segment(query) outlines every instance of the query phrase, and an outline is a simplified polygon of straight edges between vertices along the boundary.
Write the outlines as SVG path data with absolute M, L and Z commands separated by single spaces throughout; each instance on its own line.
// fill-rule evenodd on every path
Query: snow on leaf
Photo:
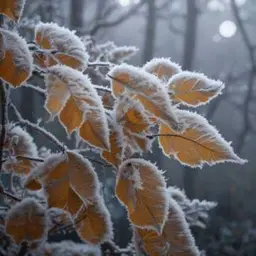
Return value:
M 111 78 L 112 92 L 114 97 L 117 97 L 126 92 L 132 93 L 142 104 L 144 106 L 145 110 L 165 124 L 171 127 L 176 130 L 178 130 L 181 128 L 175 115 L 172 108 L 170 99 L 168 98 L 168 94 L 166 89 L 158 78 L 153 75 L 148 73 L 144 70 L 140 68 L 125 64 L 123 64 L 113 68 L 109 73 L 109 77 Z
M 150 119 L 145 115 L 144 107 L 142 105 L 138 100 L 133 100 L 127 95 L 123 95 L 119 97 L 114 108 L 114 113 L 117 123 L 122 127 L 124 138 L 124 143 L 131 146 L 132 149 L 136 152 L 144 152 L 150 150 L 151 146 L 151 141 L 144 135 L 149 130 L 151 123 Z
M 247 161 L 240 158 L 235 154 L 230 144 L 224 140 L 224 139 L 214 127 L 210 125 L 206 119 L 198 114 L 189 111 L 181 110 L 177 110 L 176 113 L 180 121 L 184 123 L 185 127 L 183 132 L 179 133 L 176 132 L 164 125 L 160 125 L 159 135 L 159 144 L 165 155 L 169 157 L 173 156 L 180 162 L 185 165 L 202 168 L 203 164 L 213 165 L 217 163 L 232 162 L 242 164 L 246 163 Z
M 180 66 L 169 59 L 167 58 L 155 58 L 143 65 L 144 70 L 155 75 L 165 83 L 174 75 L 181 72 L 182 71 Z
M 142 228 L 147 228 L 151 230 L 155 230 L 157 233 L 161 233 L 168 214 L 168 198 L 165 181 L 161 171 L 157 169 L 157 167 L 149 162 L 142 159 L 130 159 L 124 162 L 123 162 L 118 171 L 116 185 L 116 194 L 121 203 L 124 204 L 127 209 L 130 221 L 135 225 Z
M 90 244 L 98 244 L 102 243 L 106 241 L 110 241 L 113 237 L 112 223 L 111 220 L 110 215 L 101 197 L 97 197 L 92 203 L 83 206 L 78 213 L 75 220 L 76 225 L 75 226 L 79 236 L 81 239 Z
M 37 148 L 30 134 L 18 126 L 12 126 L 12 125 L 7 127 L 6 139 L 5 144 L 3 148 L 9 150 L 10 155 L 16 158 L 8 158 L 6 162 L 4 163 L 4 167 L 6 170 L 13 171 L 19 174 L 28 174 L 33 168 L 37 166 L 37 162 L 27 159 L 30 158 L 37 158 Z
M 170 97 L 174 102 L 179 103 L 190 106 L 195 107 L 205 104 L 220 94 L 224 87 L 224 85 L 221 81 L 217 81 L 207 78 L 205 75 L 197 73 L 185 71 L 175 75 L 169 80 L 168 84 L 168 88 L 170 93 Z
M 120 47 L 116 47 L 108 52 L 108 58 L 110 62 L 117 63 L 121 63 L 127 60 L 134 55 L 135 55 L 138 50 L 139 49 L 133 46 L 118 46 Z
M 1 55 L 0 64 L 0 78 L 12 86 L 17 87 L 21 85 L 31 76 L 33 67 L 32 66 L 33 62 L 32 57 L 27 45 L 26 41 L 17 34 L 0 28 L 0 37 L 1 41 L 0 48 Z
M 66 28 L 61 27 L 54 23 L 40 23 L 35 30 L 35 40 L 38 45 L 43 49 L 50 50 L 48 49 L 55 50 L 55 53 L 47 54 L 47 52 L 43 53 L 43 56 L 38 55 L 35 53 L 36 60 L 40 62 L 41 61 L 43 65 L 49 67 L 57 63 L 69 66 L 75 69 L 84 70 L 87 66 L 88 61 L 89 57 L 87 53 L 84 45 L 77 35 L 73 32 Z
M 25 187 L 30 188 L 31 184 L 42 184 L 47 196 L 49 207 L 54 207 L 68 210 L 73 215 L 80 207 L 82 201 L 85 205 L 92 201 L 93 201 L 99 190 L 99 182 L 96 174 L 90 162 L 78 154 L 71 151 L 67 151 L 68 158 L 64 155 L 52 155 L 42 164 L 35 169 L 27 178 L 25 182 Z
M 172 199 L 170 199 L 169 206 L 169 210 L 168 217 L 161 234 L 157 234 L 155 231 L 146 229 L 134 228 L 135 235 L 139 238 L 143 248 L 149 255 L 156 256 L 200 256 L 199 251 L 195 244 L 195 242 L 185 218 L 184 214 L 182 210 L 178 204 Z
M 101 251 L 99 247 L 89 245 L 80 243 L 76 243 L 72 241 L 65 240 L 65 241 L 58 242 L 52 243 L 46 243 L 44 246 L 44 254 L 42 255 L 49 256 L 61 256 L 65 255 L 72 256 L 101 256 Z
M 5 15 L 6 16 L 10 19 L 16 22 L 18 22 L 22 14 L 26 0 L 1 0 L 0 7 L 0 13 Z
M 8 212 L 5 225 L 6 231 L 15 241 L 19 245 L 22 241 L 33 242 L 41 240 L 45 238 L 47 233 L 47 217 L 45 209 L 36 201 L 30 198 L 27 198 L 13 206 Z
M 51 119 L 58 115 L 61 123 L 69 134 L 76 130 L 80 129 L 79 134 L 86 142 L 93 146 L 103 149 L 109 149 L 109 133 L 107 124 L 107 120 L 101 100 L 88 77 L 84 75 L 80 72 L 65 66 L 58 65 L 49 69 L 49 73 L 46 77 L 47 93 L 47 97 L 45 107 L 51 115 Z
M 112 117 L 109 121 L 110 137 L 110 150 L 108 151 L 104 150 L 101 155 L 103 159 L 104 159 L 109 163 L 116 167 L 117 168 L 121 163 L 124 149 L 123 146 L 123 133 L 121 127 L 113 119 Z

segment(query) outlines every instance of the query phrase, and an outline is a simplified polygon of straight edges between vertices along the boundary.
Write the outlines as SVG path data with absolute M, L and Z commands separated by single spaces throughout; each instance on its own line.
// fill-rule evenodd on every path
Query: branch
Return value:
M 112 27 L 118 25 L 122 23 L 129 18 L 138 12 L 138 11 L 147 1 L 145 0 L 143 0 L 136 4 L 129 9 L 126 13 L 120 16 L 114 20 L 112 21 L 98 21 L 90 31 L 83 31 L 82 33 L 86 34 L 95 35 L 99 30 L 103 28 L 107 28 Z
M 2 171 L 2 167 L 3 151 L 4 146 L 5 142 L 6 132 L 7 114 L 7 100 L 6 93 L 4 85 L 4 84 L 0 79 L 0 85 L 1 103 L 1 129 L 0 146 L 0 172 Z
M 37 162 L 44 162 L 44 159 L 40 158 L 36 158 L 27 156 L 18 155 L 14 157 L 17 159 L 24 159 Z M 3 163 L 9 160 L 8 159 L 7 157 L 5 160 L 4 158 L 1 162 Z
M 25 84 L 24 86 L 28 88 L 32 89 L 37 92 L 44 97 L 45 97 L 46 90 L 39 87 L 37 87 L 31 84 Z
M 44 129 L 33 123 L 29 121 L 24 119 L 19 112 L 12 102 L 10 105 L 16 115 L 17 118 L 19 123 L 27 126 L 35 130 L 40 133 L 54 144 L 63 152 L 67 151 L 66 150 L 66 148 L 63 143 L 60 142 L 55 136 Z

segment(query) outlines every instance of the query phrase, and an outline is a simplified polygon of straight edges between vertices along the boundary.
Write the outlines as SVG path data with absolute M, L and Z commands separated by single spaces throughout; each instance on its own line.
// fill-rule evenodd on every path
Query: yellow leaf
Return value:
M 111 70 L 109 75 L 111 79 L 112 88 L 112 92 L 114 97 L 120 97 L 125 91 L 134 96 L 134 98 L 140 101 L 144 107 L 146 113 L 147 111 L 150 118 L 152 115 L 165 124 L 171 127 L 176 130 L 178 130 L 181 128 L 178 122 L 172 108 L 170 100 L 169 100 L 167 91 L 165 87 L 159 79 L 153 75 L 148 73 L 142 69 L 125 64 L 116 67 Z
M 119 124 L 114 123 L 114 121 L 110 121 L 109 123 L 110 133 L 110 150 L 108 151 L 104 150 L 101 155 L 103 159 L 104 159 L 109 163 L 117 167 L 121 164 L 123 153 L 123 136 L 121 128 L 117 125 Z
M 93 87 L 89 78 L 80 72 L 64 66 L 55 66 L 49 69 L 49 73 L 46 78 L 47 90 L 47 97 L 45 106 L 51 115 L 51 117 L 58 115 L 61 122 L 69 135 L 74 131 L 79 129 L 80 136 L 91 145 L 103 149 L 109 149 L 109 134 L 106 115 L 100 98 L 96 91 Z
M 183 132 L 181 133 L 176 132 L 164 125 L 160 125 L 159 135 L 159 143 L 165 155 L 169 157 L 173 156 L 183 164 L 194 167 L 201 167 L 205 163 L 212 165 L 216 163 L 225 162 L 225 161 L 238 163 L 242 164 L 246 162 L 246 161 L 238 157 L 234 152 L 229 143 L 225 141 L 215 128 L 209 124 L 207 120 L 201 116 L 195 113 L 183 110 L 177 110 L 177 116 L 186 126 Z
M 146 71 L 155 75 L 164 82 L 166 82 L 174 75 L 182 71 L 180 66 L 169 59 L 165 58 L 157 58 L 153 59 L 144 65 L 144 67 L 143 67 Z
M 135 228 L 135 239 L 137 235 L 137 239 L 139 238 L 144 250 L 145 250 L 148 255 L 157 256 L 197 256 L 200 254 L 195 244 L 195 242 L 185 218 L 184 214 L 181 209 L 179 205 L 172 199 L 170 199 L 169 210 L 168 218 L 164 226 L 163 231 L 160 235 L 153 230 L 149 230 L 145 229 Z
M 87 67 L 88 59 L 89 58 L 84 45 L 78 36 L 75 35 L 75 33 L 66 28 L 58 26 L 57 24 L 51 23 L 41 23 L 36 27 L 35 36 L 35 40 L 38 45 L 43 49 L 48 50 L 52 50 L 56 53 L 50 54 L 49 61 L 44 64 L 47 68 L 56 64 L 61 64 L 83 71 Z
M 112 236 L 112 225 L 111 221 L 110 216 L 103 202 L 99 198 L 92 203 L 86 206 L 82 207 L 77 216 L 75 220 L 76 225 L 76 229 L 81 239 L 91 244 L 99 244 L 103 242 L 111 240 Z
M 34 199 L 28 198 L 18 203 L 10 209 L 7 216 L 5 225 L 6 233 L 12 237 L 17 244 L 19 244 L 23 241 L 28 241 L 29 243 L 37 241 L 42 239 L 46 236 L 47 226 L 47 217 L 45 209 L 37 202 Z
M 5 15 L 6 16 L 10 19 L 16 22 L 18 22 L 22 13 L 25 2 L 25 0 L 1 0 L 0 7 L 0 13 Z
M 187 72 L 182 72 L 172 77 L 168 84 L 168 88 L 170 92 L 170 97 L 174 102 L 196 107 L 197 106 L 208 103 L 212 99 L 219 95 L 224 87 L 223 82 L 213 80 L 208 78 L 202 74 L 195 73 L 185 71 Z
M 80 155 L 69 150 L 68 155 L 68 164 L 69 174 L 70 186 L 71 184 L 73 190 L 78 194 L 81 199 L 86 204 L 90 202 L 94 199 L 96 195 L 99 191 L 99 182 L 96 174 L 90 162 L 86 159 L 85 159 Z
M 162 230 L 167 217 L 168 209 L 168 198 L 166 192 L 166 185 L 164 179 L 160 170 L 159 170 L 151 163 L 141 159 L 130 159 L 122 163 L 118 171 L 116 186 L 116 194 L 120 201 L 126 206 L 130 221 L 135 225 L 139 227 L 151 229 L 161 234 Z
M 28 48 L 26 41 L 17 34 L 0 28 L 0 38 L 1 42 L 0 47 L 1 45 L 0 53 L 1 51 L 0 66 L 0 78 L 12 86 L 15 87 L 21 86 L 31 75 L 33 67 L 32 66 L 33 63 L 31 54 Z
M 4 167 L 6 170 L 15 172 L 19 174 L 28 174 L 32 169 L 36 167 L 38 163 L 27 158 L 36 158 L 37 156 L 37 148 L 30 134 L 18 126 L 9 126 L 8 128 L 7 126 L 6 141 L 3 149 L 7 149 L 11 151 L 15 159 L 9 159 L 4 163 Z
M 83 204 L 83 202 L 76 192 L 74 190 L 72 187 L 69 187 L 68 198 L 68 204 L 67 206 L 68 210 L 71 214 L 73 216 L 77 213 Z

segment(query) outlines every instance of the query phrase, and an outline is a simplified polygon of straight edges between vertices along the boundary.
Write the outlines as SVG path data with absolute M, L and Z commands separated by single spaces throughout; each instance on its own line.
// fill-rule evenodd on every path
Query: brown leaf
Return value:
M 45 209 L 37 202 L 34 199 L 28 198 L 18 203 L 9 210 L 6 220 L 5 226 L 7 234 L 11 236 L 17 244 L 19 244 L 24 241 L 28 241 L 29 243 L 37 241 L 42 239 L 46 236 L 47 226 L 47 217 Z
M 160 170 L 159 170 L 152 164 L 142 159 L 130 159 L 126 161 L 119 167 L 116 184 L 116 194 L 119 200 L 126 206 L 129 216 L 130 221 L 136 226 L 144 228 L 148 228 L 157 232 L 161 233 L 163 227 L 167 217 L 168 209 L 168 198 L 166 192 L 166 186 L 165 181 Z
M 5 15 L 6 16 L 10 19 L 16 22 L 18 22 L 22 13 L 25 2 L 25 0 L 1 0 L 0 7 L 0 13 Z
M 165 155 L 169 157 L 174 156 L 177 160 L 186 165 L 194 167 L 201 167 L 205 163 L 211 165 L 222 162 L 233 162 L 242 164 L 247 162 L 237 156 L 228 142 L 226 142 L 215 128 L 209 124 L 207 120 L 201 116 L 195 113 L 183 110 L 177 110 L 177 117 L 185 124 L 185 128 L 182 133 L 178 133 L 164 125 L 160 125 L 159 135 L 159 143 Z

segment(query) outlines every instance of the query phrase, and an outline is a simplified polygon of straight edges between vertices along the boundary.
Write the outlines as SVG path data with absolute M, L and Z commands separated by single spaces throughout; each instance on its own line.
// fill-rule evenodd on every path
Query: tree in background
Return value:
M 35 29 L 33 42 L 28 43 L 17 32 L 18 24 L 25 2 L 24 0 L 13 1 L 5 0 L 0 5 L 0 13 L 5 16 L 0 27 L 1 129 L 0 173 L 9 173 L 8 183 L 0 185 L 0 192 L 4 197 L 0 211 L 0 251 L 2 255 L 101 255 L 141 254 L 150 255 L 200 255 L 189 227 L 194 225 L 203 226 L 208 211 L 216 206 L 215 203 L 190 199 L 179 189 L 167 186 L 163 172 L 156 165 L 145 159 L 144 154 L 151 151 L 153 141 L 157 139 L 162 152 L 168 157 L 174 158 L 185 166 L 196 167 L 226 162 L 241 164 L 247 162 L 235 154 L 231 146 L 207 120 L 199 114 L 183 109 L 182 106 L 196 107 L 207 103 L 220 94 L 224 87 L 223 83 L 209 78 L 202 74 L 182 70 L 179 65 L 167 59 L 152 59 L 142 67 L 136 67 L 123 62 L 137 51 L 135 47 L 118 47 L 112 43 L 98 44 L 89 37 L 80 38 L 73 32 L 54 23 L 39 23 Z M 59 128 L 65 128 L 67 143 L 61 141 L 54 134 L 43 127 L 42 120 L 37 123 L 23 117 L 13 97 L 14 92 L 21 91 L 25 88 L 32 90 L 43 98 L 45 109 L 49 115 L 49 121 L 58 120 Z M 113 241 L 114 232 L 105 191 L 105 173 L 110 170 L 116 181 L 114 187 L 114 195 L 126 209 L 133 233 L 133 240 L 126 249 L 120 249 Z M 77 233 L 80 243 L 62 241 L 58 243 L 51 243 L 52 235 L 65 231 Z M 49 141 L 53 147 L 41 150 L 36 139 L 32 138 L 26 128 L 33 130 L 44 137 L 45 146 Z M 31 83 L 35 75 L 41 82 Z M 104 172 L 103 179 L 99 178 L 100 168 Z

